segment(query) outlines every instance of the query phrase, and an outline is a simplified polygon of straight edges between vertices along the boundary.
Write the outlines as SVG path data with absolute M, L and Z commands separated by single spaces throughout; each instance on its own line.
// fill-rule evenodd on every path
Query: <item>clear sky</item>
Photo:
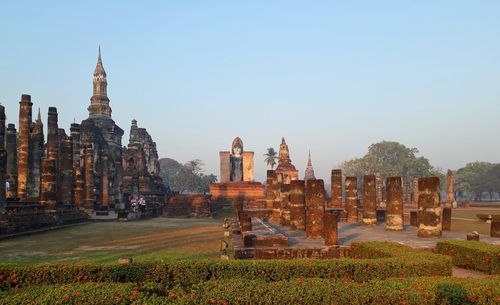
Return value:
M 302 175 L 310 148 L 317 177 L 329 180 L 329 171 L 345 160 L 364 155 L 369 145 L 382 140 L 393 140 L 418 149 L 434 166 L 456 169 L 471 161 L 500 162 L 500 1 L 183 1 L 17 1 L 1 0 L 0 5 L 0 101 L 7 109 L 8 122 L 18 124 L 18 102 L 22 93 L 31 94 L 34 107 L 41 107 L 45 125 L 48 106 L 57 106 L 60 126 L 68 130 L 74 118 L 78 123 L 88 116 L 87 108 L 92 91 L 92 74 L 97 58 L 97 49 L 101 44 L 103 61 L 108 77 L 108 89 L 114 120 L 127 131 L 122 144 L 127 145 L 131 119 L 136 118 L 140 127 L 146 127 L 157 143 L 160 157 L 170 157 L 183 162 L 196 158 L 204 160 L 207 171 L 219 175 L 218 150 L 228 150 L 234 137 L 241 136 L 245 149 L 255 151 L 256 178 L 265 178 L 264 154 L 269 146 L 278 149 L 282 135 L 287 139 L 292 160 Z

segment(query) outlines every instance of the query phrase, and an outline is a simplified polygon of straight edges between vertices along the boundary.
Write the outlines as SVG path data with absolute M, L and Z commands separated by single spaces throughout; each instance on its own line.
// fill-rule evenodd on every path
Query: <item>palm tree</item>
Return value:
M 277 153 L 274 149 L 274 148 L 271 147 L 267 149 L 267 153 L 263 155 L 266 157 L 264 161 L 269 167 L 270 165 L 272 170 L 277 163 L 278 156 L 277 158 Z

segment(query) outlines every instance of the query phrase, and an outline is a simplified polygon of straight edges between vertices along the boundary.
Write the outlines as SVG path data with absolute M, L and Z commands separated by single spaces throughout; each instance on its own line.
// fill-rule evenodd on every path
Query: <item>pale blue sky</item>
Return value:
M 293 162 L 303 174 L 309 148 L 318 178 L 329 179 L 329 171 L 344 160 L 363 155 L 370 144 L 383 140 L 393 140 L 418 149 L 436 166 L 455 169 L 474 159 L 500 163 L 500 1 L 171 1 L 12 1 L 2 0 L 0 4 L 0 102 L 7 107 L 8 121 L 17 124 L 18 102 L 22 93 L 31 94 L 34 106 L 42 109 L 45 124 L 48 105 L 58 107 L 60 125 L 67 130 L 74 117 L 78 122 L 87 117 L 92 73 L 96 62 L 98 45 L 102 46 L 104 66 L 108 75 L 108 89 L 114 120 L 127 132 L 123 142 L 127 145 L 130 120 L 137 118 L 139 126 L 147 128 L 157 143 L 160 156 L 173 158 L 183 162 L 196 158 L 205 160 L 207 171 L 219 175 L 217 151 L 228 149 L 234 137 L 241 136 L 247 150 L 255 150 L 256 178 L 265 178 L 264 154 L 268 146 L 278 147 L 282 136 L 286 136 Z

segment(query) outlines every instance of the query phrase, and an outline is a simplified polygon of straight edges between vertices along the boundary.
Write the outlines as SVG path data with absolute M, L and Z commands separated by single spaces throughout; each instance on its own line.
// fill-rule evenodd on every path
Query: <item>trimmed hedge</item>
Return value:
M 145 283 L 141 285 L 114 283 L 93 283 L 32 287 L 0 293 L 0 303 L 5 304 L 184 304 L 274 304 L 278 305 L 291 304 L 410 304 L 498 304 L 500 300 L 500 276 L 483 279 L 457 279 L 445 277 L 437 278 L 428 277 L 385 280 L 377 280 L 366 283 L 359 283 L 345 280 L 309 279 L 296 279 L 292 281 L 280 281 L 269 283 L 264 281 L 239 279 L 208 281 L 185 288 L 177 287 L 171 289 L 156 283 Z
M 347 258 L 332 260 L 234 260 L 227 261 L 215 260 L 197 260 L 175 261 L 156 263 L 136 263 L 127 265 L 63 264 L 26 265 L 0 265 L 0 289 L 7 289 L 26 286 L 63 284 L 79 282 L 154 282 L 161 283 L 170 287 L 180 285 L 185 287 L 205 281 L 238 278 L 249 280 L 262 280 L 268 282 L 287 280 L 298 278 L 350 279 L 358 282 L 395 277 L 399 277 L 443 275 L 451 275 L 451 258 L 422 250 L 416 250 L 399 244 L 379 242 L 357 243 L 352 248 L 353 258 Z
M 436 244 L 436 252 L 442 254 L 447 255 L 452 257 L 453 264 L 457 266 L 469 269 L 477 270 L 486 272 L 490 274 L 500 274 L 500 246 L 477 241 L 455 240 L 451 240 L 447 241 L 441 241 Z

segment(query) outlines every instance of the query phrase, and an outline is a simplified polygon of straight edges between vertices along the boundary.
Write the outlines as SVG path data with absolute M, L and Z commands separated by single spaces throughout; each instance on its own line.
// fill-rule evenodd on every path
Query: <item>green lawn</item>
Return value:
M 478 231 L 479 233 L 489 235 L 491 225 L 485 222 L 478 219 L 476 215 L 479 214 L 500 214 L 500 208 L 480 208 L 472 207 L 470 208 L 460 208 L 452 210 L 452 218 L 452 231 L 467 232 Z M 463 218 L 468 220 L 457 219 L 455 218 Z
M 215 219 L 201 219 L 187 218 L 183 219 L 163 218 L 126 222 L 94 222 L 63 229 L 14 238 L 0 241 L 0 261 L 14 263 L 69 262 L 116 262 L 120 256 L 132 256 L 136 261 L 147 260 L 160 260 L 164 258 L 172 259 L 217 257 L 220 241 L 223 237 L 222 224 L 222 216 Z

